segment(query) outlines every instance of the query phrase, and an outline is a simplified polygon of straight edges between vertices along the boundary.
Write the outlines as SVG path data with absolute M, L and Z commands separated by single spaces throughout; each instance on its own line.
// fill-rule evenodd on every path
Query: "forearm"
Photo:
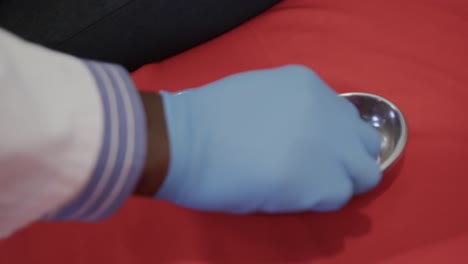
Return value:
M 2 85 L 0 100 L 0 155 L 0 212 L 0 238 L 38 219 L 59 220 L 74 220 L 95 221 L 111 215 L 133 194 L 150 196 L 156 192 L 163 180 L 168 161 L 166 136 L 162 104 L 158 94 L 139 94 L 126 70 L 118 65 L 83 60 L 51 51 L 24 41 L 0 29 L 0 81 Z
M 146 116 L 142 102 L 128 74 L 122 67 L 117 65 L 90 61 L 83 61 L 95 81 L 101 103 L 103 127 L 98 158 L 93 162 L 94 169 L 91 176 L 86 185 L 74 198 L 56 212 L 47 217 L 53 220 L 73 220 L 96 221 L 112 215 L 133 192 L 144 170 L 147 153 L 147 139 Z M 86 131 L 90 134 L 94 131 Z
M 106 125 L 102 145 L 101 153 L 96 165 L 94 173 L 87 185 L 75 199 L 51 217 L 53 219 L 71 219 L 97 220 L 109 216 L 132 194 L 145 197 L 153 197 L 162 184 L 166 175 L 169 162 L 169 145 L 162 99 L 158 93 L 137 93 L 134 86 L 125 70 L 116 65 L 88 62 L 88 66 L 93 73 L 97 81 L 104 107 L 109 106 L 108 110 L 103 112 L 110 114 L 103 121 Z M 127 133 L 127 140 L 122 135 L 119 140 L 115 140 L 114 149 L 111 141 L 112 133 L 117 133 L 113 128 L 110 113 L 112 107 L 105 99 L 111 97 L 107 92 L 114 92 L 123 88 L 124 93 L 116 101 L 128 101 L 128 107 L 116 106 L 115 113 L 123 112 L 113 120 L 120 120 L 121 124 L 114 124 L 114 127 L 120 127 L 121 135 Z M 106 88 L 103 79 L 107 78 L 103 70 L 97 70 L 104 67 L 111 67 L 106 71 L 115 71 L 117 79 L 121 77 L 121 87 L 115 82 Z M 118 160 L 119 154 L 128 158 L 120 161 L 124 163 L 119 167 Z M 109 162 L 114 155 L 115 163 Z M 133 134 L 133 138 L 129 137 L 128 134 Z M 133 118 L 134 122 L 128 122 Z

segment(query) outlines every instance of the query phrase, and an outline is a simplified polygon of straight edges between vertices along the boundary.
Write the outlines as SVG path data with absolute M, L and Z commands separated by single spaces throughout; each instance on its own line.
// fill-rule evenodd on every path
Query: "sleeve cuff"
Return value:
M 95 62 L 86 60 L 84 62 L 94 78 L 101 97 L 104 116 L 104 130 L 101 149 L 92 177 L 86 186 L 76 198 L 59 211 L 48 217 L 51 221 L 70 220 L 93 221 L 101 220 L 113 214 L 125 201 L 131 194 L 137 184 L 143 168 L 146 156 L 146 128 L 144 112 L 141 100 L 127 72 L 121 66 L 112 64 Z

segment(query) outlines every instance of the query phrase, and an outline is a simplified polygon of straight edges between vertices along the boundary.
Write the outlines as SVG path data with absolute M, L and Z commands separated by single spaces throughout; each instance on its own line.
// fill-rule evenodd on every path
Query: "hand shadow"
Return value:
M 199 237 L 196 247 L 204 252 L 193 258 L 204 263 L 292 263 L 296 262 L 301 263 L 337 255 L 345 248 L 345 241 L 350 238 L 354 238 L 368 234 L 372 228 L 372 223 L 369 217 L 359 210 L 368 205 L 386 191 L 395 180 L 403 165 L 403 156 L 399 163 L 385 173 L 379 186 L 371 192 L 356 198 L 340 211 L 332 213 L 309 213 L 282 215 L 253 215 L 239 216 L 191 212 L 190 221 L 197 230 Z M 168 256 L 167 263 L 188 261 L 179 255 L 177 256 Z
M 205 260 L 209 263 L 281 263 L 302 262 L 339 254 L 345 247 L 345 238 L 363 235 L 370 231 L 371 225 L 369 218 L 355 210 L 345 210 L 336 213 L 326 214 L 303 214 L 272 216 L 261 215 L 241 216 L 213 215 L 198 215 L 198 226 L 203 235 L 203 245 Z

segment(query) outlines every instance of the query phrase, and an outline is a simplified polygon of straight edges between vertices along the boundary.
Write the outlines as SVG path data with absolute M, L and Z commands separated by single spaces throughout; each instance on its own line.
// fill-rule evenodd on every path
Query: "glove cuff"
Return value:
M 170 201 L 176 203 L 184 192 L 183 190 L 188 184 L 187 179 L 189 179 L 190 169 L 190 157 L 196 154 L 191 146 L 193 147 L 191 134 L 192 128 L 191 120 L 189 115 L 190 103 L 186 96 L 179 93 L 174 93 L 162 91 L 160 93 L 163 102 L 163 106 L 166 122 L 168 136 L 170 156 L 167 174 L 163 183 L 158 192 L 154 194 L 154 198 Z

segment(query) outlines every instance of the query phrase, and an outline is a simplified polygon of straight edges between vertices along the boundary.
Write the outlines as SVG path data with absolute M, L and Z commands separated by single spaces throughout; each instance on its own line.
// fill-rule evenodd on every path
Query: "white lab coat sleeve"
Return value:
M 0 238 L 6 237 L 18 230 L 38 220 L 50 220 L 54 221 L 69 220 L 97 221 L 113 214 L 133 191 L 144 165 L 146 150 L 146 134 L 145 119 L 142 104 L 128 73 L 120 65 L 83 60 L 47 49 L 25 41 L 0 28 Z

